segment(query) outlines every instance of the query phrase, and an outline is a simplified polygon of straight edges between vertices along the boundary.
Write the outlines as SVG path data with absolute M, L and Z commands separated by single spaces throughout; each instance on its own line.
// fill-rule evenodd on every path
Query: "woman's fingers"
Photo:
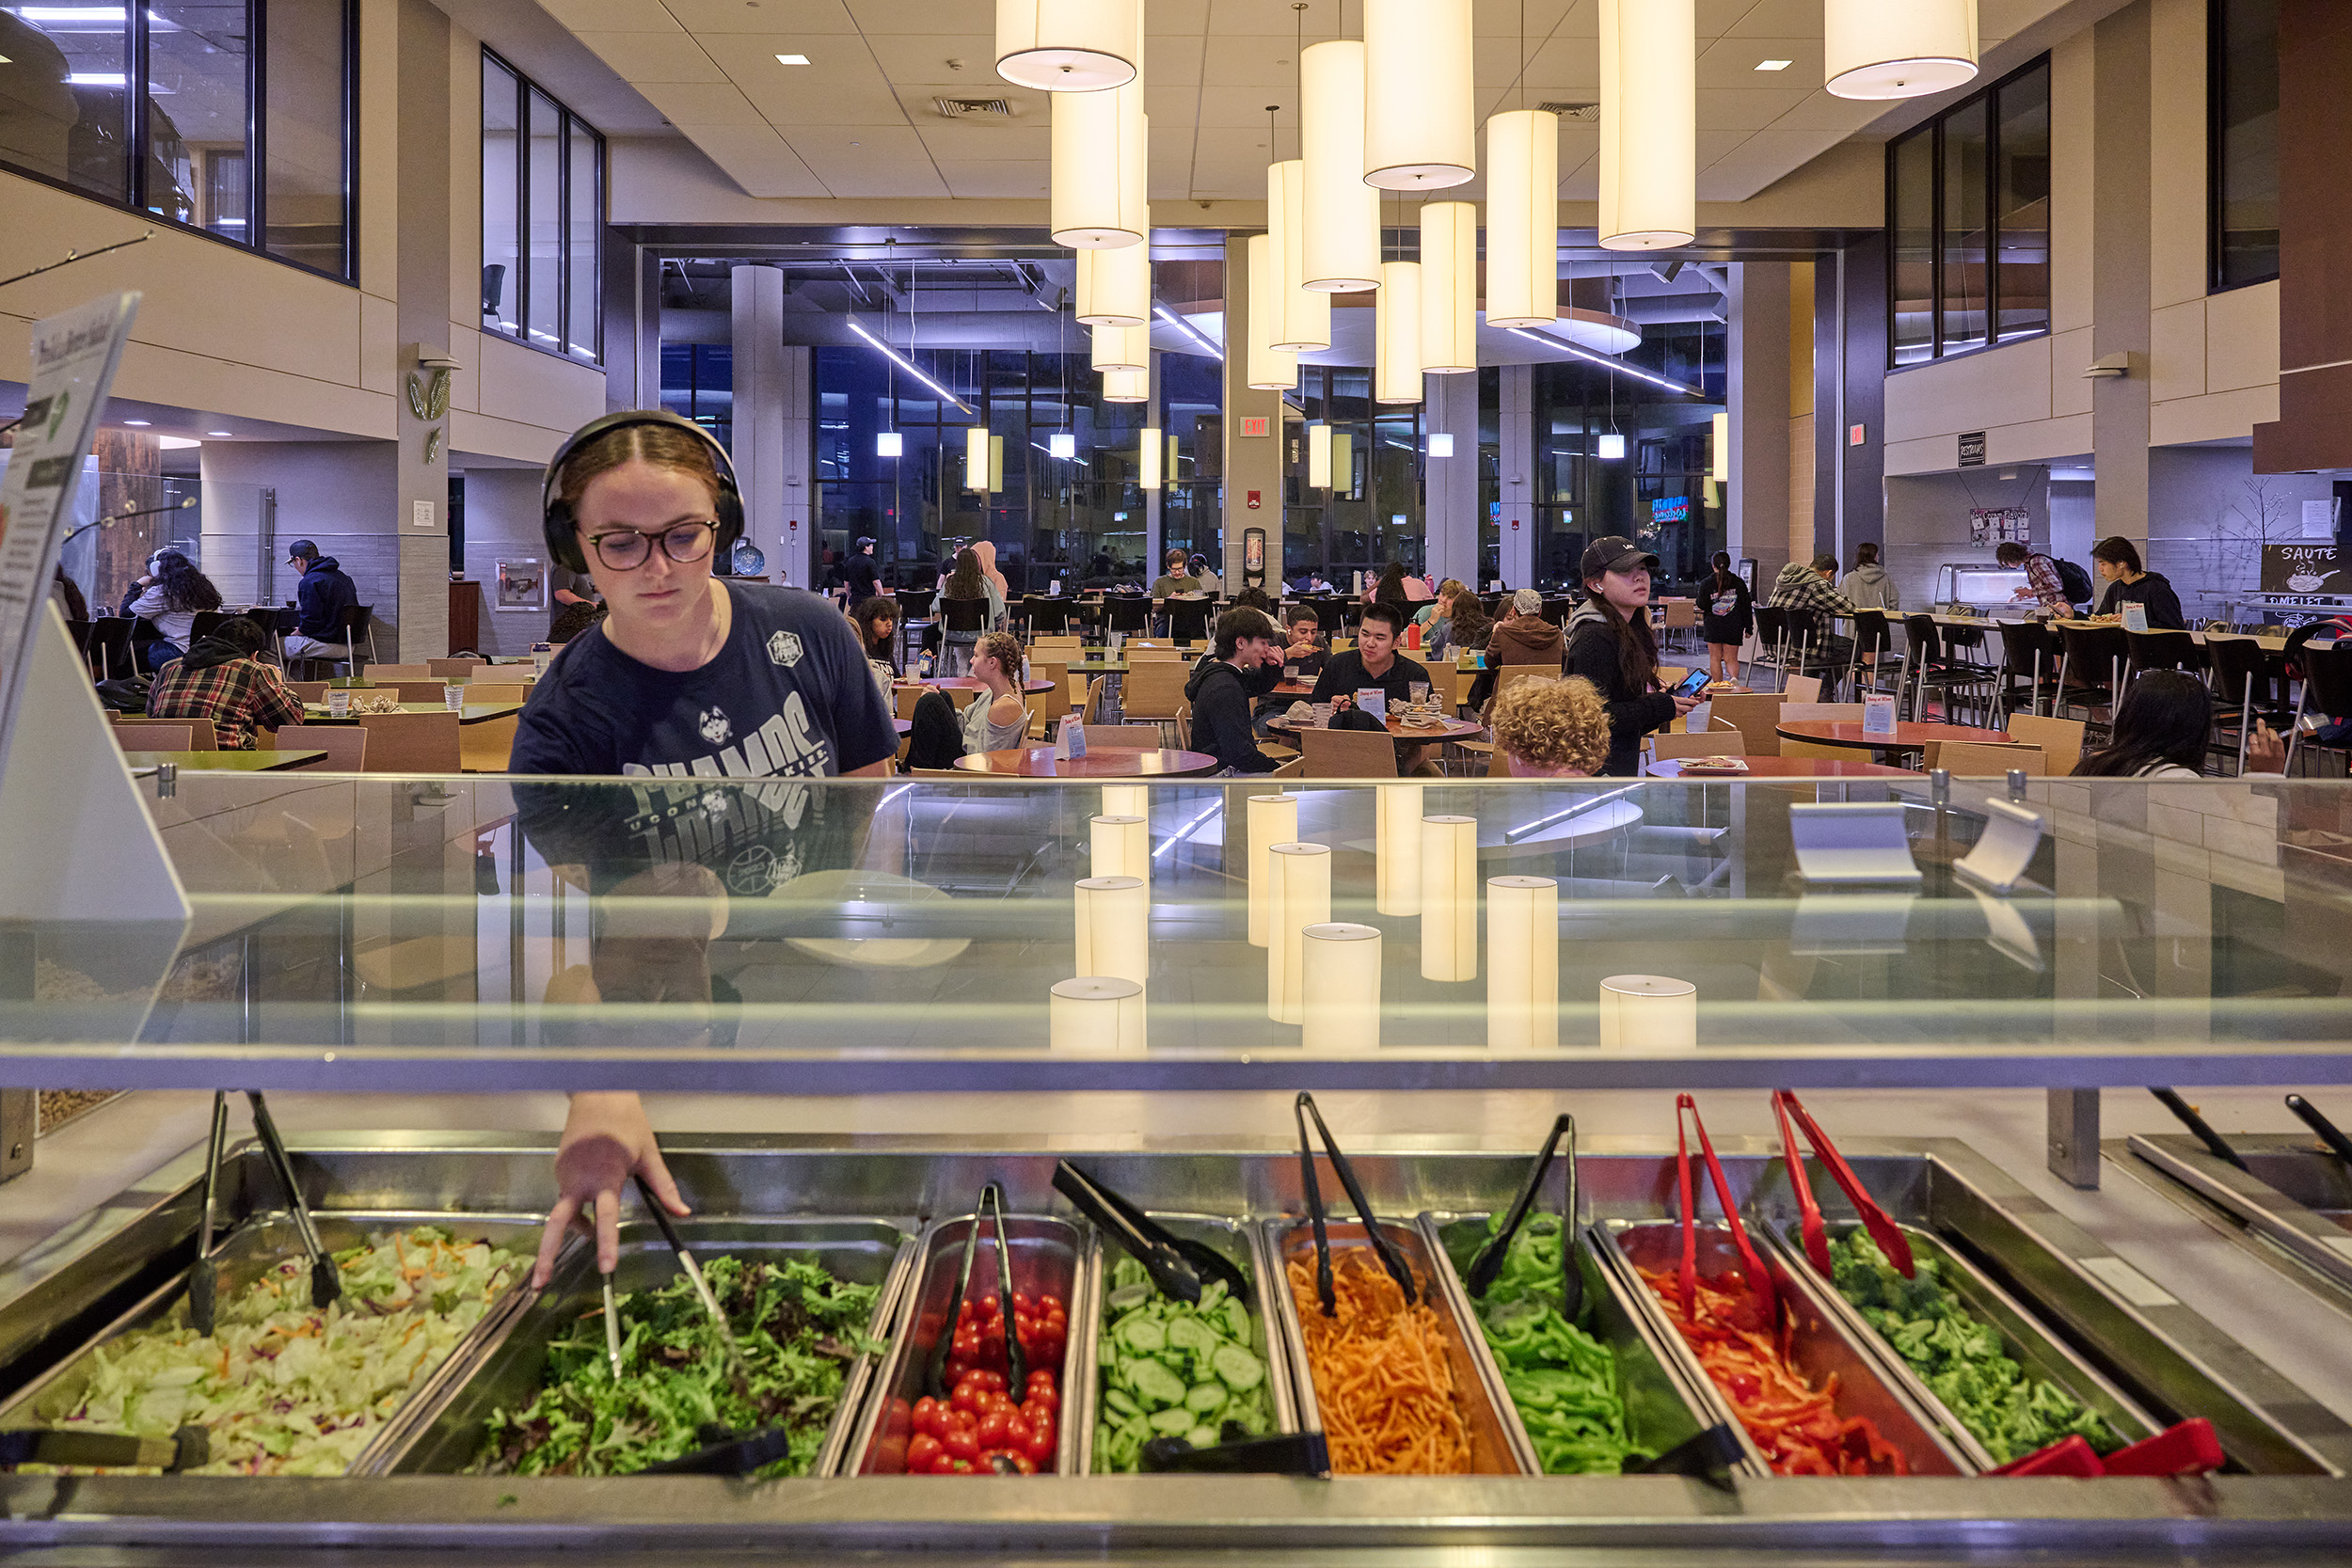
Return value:
M 595 1230 L 597 1268 L 599 1275 L 611 1274 L 617 1268 L 620 1196 L 617 1187 L 598 1192 L 596 1198 Z
M 691 1209 L 682 1198 L 658 1148 L 649 1142 L 644 1159 L 639 1163 L 638 1173 L 642 1174 L 659 1200 L 675 1216 L 682 1217 L 691 1214 Z
M 559 1197 L 549 1215 L 544 1229 L 537 1259 L 532 1271 L 532 1283 L 536 1288 L 544 1288 L 550 1279 L 554 1263 L 566 1240 L 573 1221 L 579 1212 L 578 1200 L 568 1195 Z

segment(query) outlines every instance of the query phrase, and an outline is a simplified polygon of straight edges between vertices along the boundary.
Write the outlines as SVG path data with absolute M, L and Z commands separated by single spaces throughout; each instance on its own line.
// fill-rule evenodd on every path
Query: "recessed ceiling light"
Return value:
M 149 426 L 151 422 L 144 420 L 124 420 L 123 423 L 127 426 L 143 427 Z
M 159 447 L 163 450 L 183 450 L 199 448 L 202 443 L 199 439 L 192 437 L 167 436 L 162 436 L 157 438 Z
M 1758 63 L 1755 68 L 1757 71 L 1779 71 L 1789 68 L 1794 63 L 1787 59 L 1767 59 Z
M 216 430 L 204 433 L 209 436 L 215 437 L 228 438 L 232 437 L 232 433 L 226 431 Z
M 774 56 L 780 64 L 790 66 L 808 66 L 811 62 L 806 55 L 779 53 Z

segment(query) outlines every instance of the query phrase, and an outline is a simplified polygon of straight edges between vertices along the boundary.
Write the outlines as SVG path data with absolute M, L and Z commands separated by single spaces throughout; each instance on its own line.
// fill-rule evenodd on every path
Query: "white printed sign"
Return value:
M 141 297 L 134 292 L 102 297 L 32 325 L 25 412 L 5 476 L 0 476 L 0 769 L 4 768 L 25 674 L 60 548 L 62 525 L 70 515 L 86 457 Z

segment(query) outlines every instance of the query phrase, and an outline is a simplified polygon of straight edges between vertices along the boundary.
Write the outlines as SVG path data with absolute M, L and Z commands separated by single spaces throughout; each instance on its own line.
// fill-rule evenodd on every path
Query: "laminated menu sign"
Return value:
M 2332 542 L 2290 542 L 2265 545 L 2260 586 L 2265 594 L 2339 597 L 2352 594 L 2352 562 L 2344 547 Z
M 2126 632 L 2144 633 L 2150 630 L 2145 604 L 2138 602 L 2126 602 L 2121 609 L 2121 624 Z
M 70 515 L 82 467 L 141 296 L 135 292 L 107 295 L 32 325 L 25 410 L 5 476 L 0 479 L 0 768 L 4 768 L 15 716 L 23 705 L 23 686 L 60 548 L 61 525 Z
M 1867 736 L 1892 737 L 1896 733 L 1896 700 L 1892 695 L 1873 695 L 1865 697 L 1863 719 L 1863 733 Z

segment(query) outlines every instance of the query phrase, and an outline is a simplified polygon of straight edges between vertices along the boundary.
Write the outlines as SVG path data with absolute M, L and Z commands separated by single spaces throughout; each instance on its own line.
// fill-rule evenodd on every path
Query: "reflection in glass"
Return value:
M 347 273 L 345 30 L 345 0 L 269 0 L 264 15 L 266 35 L 264 222 L 266 249 L 278 257 L 341 277 Z
M 2049 330 L 2049 249 L 2051 175 L 2049 74 L 2045 65 L 2003 85 L 1998 90 L 1999 127 L 1995 195 L 1999 255 L 1995 299 L 1999 315 L 1998 336 L 2002 341 Z
M 2278 0 L 2216 0 L 2213 7 L 2214 245 L 2215 282 L 2225 288 L 2279 277 L 2280 185 Z
M 568 134 L 567 255 L 569 280 L 567 346 L 571 353 L 591 358 L 597 357 L 600 292 L 598 286 L 601 171 L 599 140 L 577 120 L 570 121 Z
M 1947 354 L 1985 343 L 1988 330 L 1988 248 L 1990 236 L 1987 207 L 1988 103 L 1981 98 L 1946 116 L 1942 127 L 1942 352 Z
M 246 9 L 242 0 L 232 4 L 161 3 L 150 8 L 146 119 L 149 157 L 145 200 L 149 211 L 242 241 L 247 236 L 249 215 L 246 171 Z M 211 198 L 217 195 L 228 199 L 216 207 Z
M 1935 261 L 1934 200 L 1934 128 L 1923 127 L 1896 145 L 1891 159 L 1891 206 L 1892 359 L 1898 366 L 1925 361 L 1934 356 Z
M 12 11 L 0 9 L 0 54 L 12 63 L 0 70 L 0 158 L 24 170 L 118 203 L 129 200 L 129 134 L 124 112 L 130 66 L 130 40 L 122 8 L 90 8 L 85 15 L 45 15 L 32 22 Z
M 517 230 L 519 205 L 518 84 L 513 72 L 486 53 L 483 58 L 482 159 L 483 222 L 482 323 L 485 329 L 519 336 L 519 301 L 522 284 Z
M 562 348 L 562 258 L 564 239 L 564 192 L 563 113 L 553 100 L 534 87 L 527 91 L 528 118 L 525 181 L 527 252 L 524 303 L 526 333 L 529 341 L 549 348 Z

